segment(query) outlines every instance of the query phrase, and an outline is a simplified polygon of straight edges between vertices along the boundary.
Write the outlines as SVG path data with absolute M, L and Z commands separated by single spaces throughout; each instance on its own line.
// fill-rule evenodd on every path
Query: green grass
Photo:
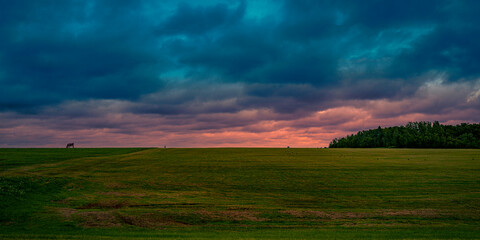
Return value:
M 480 150 L 407 149 L 239 149 L 0 149 L 0 238 L 88 238 L 110 239 L 117 238 L 226 238 L 241 239 L 258 238 L 275 239 L 282 238 L 301 239 L 322 238 L 433 239 L 480 239 Z

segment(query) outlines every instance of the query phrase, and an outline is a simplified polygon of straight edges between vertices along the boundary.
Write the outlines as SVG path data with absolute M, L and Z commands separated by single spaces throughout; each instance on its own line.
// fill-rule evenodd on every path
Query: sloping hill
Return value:
M 81 238 L 85 239 L 136 238 L 268 238 L 272 239 L 365 238 L 425 238 L 480 238 L 478 223 L 480 219 L 480 181 L 480 150 L 372 149 L 148 149 L 131 151 L 110 149 L 110 154 L 85 157 L 59 158 L 51 161 L 29 162 L 0 171 L 0 238 Z M 22 156 L 29 158 L 37 154 L 36 150 L 24 149 Z M 70 154 L 72 149 L 55 149 L 50 154 Z M 5 159 L 13 159 L 14 151 L 10 150 L 2 152 Z

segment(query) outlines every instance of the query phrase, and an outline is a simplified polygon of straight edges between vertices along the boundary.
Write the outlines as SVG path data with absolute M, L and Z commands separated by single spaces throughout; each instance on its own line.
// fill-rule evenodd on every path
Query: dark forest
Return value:
M 410 122 L 404 126 L 398 126 L 383 128 L 379 127 L 375 129 L 360 131 L 356 134 L 354 134 L 338 139 L 331 140 L 329 147 L 332 148 L 480 148 L 480 124 L 472 124 L 464 123 L 457 125 L 443 125 L 436 121 L 432 123 L 424 121 L 425 122 Z

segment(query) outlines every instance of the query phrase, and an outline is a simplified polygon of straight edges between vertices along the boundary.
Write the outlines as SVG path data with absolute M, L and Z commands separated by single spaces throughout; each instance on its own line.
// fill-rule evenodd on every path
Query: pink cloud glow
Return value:
M 80 147 L 162 147 L 166 145 L 170 147 L 319 147 L 326 147 L 333 138 L 345 136 L 354 133 L 359 130 L 405 124 L 410 121 L 427 120 L 431 121 L 438 120 L 447 124 L 454 124 L 467 121 L 468 117 L 474 114 L 480 115 L 480 111 L 476 110 L 453 111 L 448 115 L 413 113 L 399 116 L 383 118 L 374 118 L 372 112 L 364 108 L 346 107 L 337 107 L 318 112 L 304 118 L 288 120 L 270 120 L 248 121 L 244 113 L 213 116 L 209 116 L 220 121 L 235 121 L 235 115 L 240 123 L 232 126 L 219 127 L 216 122 L 212 121 L 216 128 L 208 128 L 205 122 L 200 122 L 184 120 L 183 124 L 177 125 L 170 119 L 160 119 L 147 115 L 131 115 L 127 114 L 104 117 L 106 125 L 114 123 L 122 126 L 121 128 L 111 127 L 79 129 L 74 125 L 76 121 L 72 121 L 72 128 L 68 130 L 68 120 L 59 128 L 45 122 L 49 120 L 19 120 L 23 124 L 0 129 L 1 137 L 0 147 L 16 147 L 20 141 L 22 147 L 61 147 L 67 142 L 73 141 Z M 99 119 L 86 119 L 92 123 L 97 126 Z M 250 116 L 255 120 L 256 115 Z M 127 131 L 122 129 L 127 127 Z
M 138 114 L 123 112 L 124 107 L 130 107 L 136 103 L 113 101 L 68 102 L 55 108 L 43 110 L 47 113 L 34 118 L 16 113 L 0 113 L 0 147 L 63 147 L 66 142 L 75 142 L 78 147 L 161 147 L 165 145 L 172 147 L 326 147 L 333 138 L 342 137 L 361 130 L 405 124 L 411 121 L 439 121 L 445 124 L 457 124 L 463 122 L 478 122 L 480 118 L 480 104 L 477 87 L 459 83 L 447 85 L 440 82 L 429 82 L 419 89 L 416 94 L 409 98 L 394 100 L 381 99 L 377 100 L 364 100 L 340 101 L 330 108 L 308 114 L 277 113 L 269 109 L 250 109 L 229 113 L 209 113 L 168 115 L 146 114 Z M 89 109 L 78 115 L 77 109 Z M 52 110 L 64 113 L 62 114 L 51 114 Z

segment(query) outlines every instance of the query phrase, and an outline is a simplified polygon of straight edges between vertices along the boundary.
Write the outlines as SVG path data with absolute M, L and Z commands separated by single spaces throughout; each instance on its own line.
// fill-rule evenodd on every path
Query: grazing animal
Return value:
M 74 143 L 67 143 L 66 148 L 74 148 Z

